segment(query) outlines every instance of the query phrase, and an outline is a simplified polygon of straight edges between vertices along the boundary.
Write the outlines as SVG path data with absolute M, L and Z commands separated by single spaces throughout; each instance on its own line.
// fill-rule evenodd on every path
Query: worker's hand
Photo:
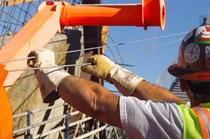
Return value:
M 50 50 L 43 48 L 42 49 L 31 51 L 28 56 L 29 58 L 34 57 L 33 59 L 29 59 L 27 62 L 28 66 L 31 67 L 37 67 L 41 69 L 36 69 L 34 70 L 36 78 L 37 78 L 39 85 L 40 90 L 42 95 L 43 101 L 45 103 L 53 102 L 54 101 L 59 98 L 59 97 L 56 92 L 58 87 L 60 83 L 66 76 L 71 75 L 68 73 L 63 69 L 59 67 L 55 64 L 55 59 L 54 52 Z
M 28 55 L 28 59 L 29 58 L 27 62 L 27 65 L 30 67 L 40 67 L 41 63 L 47 63 L 55 65 L 55 57 L 54 52 L 48 49 L 44 48 L 41 49 L 37 50 L 35 50 L 31 51 Z
M 110 59 L 103 55 L 96 55 L 92 56 L 87 59 L 87 63 L 91 63 L 91 65 L 86 65 L 81 67 L 82 71 L 83 71 L 90 74 L 102 79 L 109 81 L 110 81 L 110 71 L 112 68 L 112 67 L 116 66 L 116 64 L 110 60 Z
M 99 78 L 104 79 L 111 83 L 113 83 L 118 90 L 124 95 L 127 96 L 132 95 L 133 92 L 137 86 L 144 78 L 142 78 L 138 76 L 130 71 L 126 69 L 121 67 L 113 62 L 108 58 L 106 56 L 100 55 L 95 55 L 87 59 L 87 62 L 91 63 L 91 65 L 82 66 L 82 71 L 93 75 Z

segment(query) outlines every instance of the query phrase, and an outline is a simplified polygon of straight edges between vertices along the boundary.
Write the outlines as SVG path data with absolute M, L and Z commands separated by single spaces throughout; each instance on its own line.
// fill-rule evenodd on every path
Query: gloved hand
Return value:
M 83 71 L 90 74 L 95 76 L 104 80 L 108 80 L 106 81 L 111 82 L 110 77 L 110 71 L 112 67 L 117 66 L 117 65 L 105 56 L 103 55 L 95 55 L 93 56 L 92 56 L 87 59 L 87 63 L 91 63 L 91 65 L 86 65 L 81 67 L 82 71 Z
M 143 80 L 145 80 L 144 78 L 140 77 L 128 70 L 119 66 L 112 61 L 110 59 L 103 55 L 95 55 L 87 59 L 87 62 L 92 64 L 90 65 L 86 65 L 81 67 L 82 71 L 93 75 L 99 78 L 104 79 L 111 83 L 115 83 L 114 84 L 119 91 L 124 95 L 127 96 L 132 95 L 133 92 L 139 83 Z
M 65 77 L 71 75 L 68 73 L 63 69 L 55 66 L 57 66 L 55 63 L 55 59 L 54 52 L 48 49 L 42 48 L 42 49 L 31 51 L 28 56 L 29 57 L 35 56 L 35 58 L 33 59 L 29 59 L 27 62 L 28 66 L 31 67 L 40 67 L 40 69 L 38 69 L 34 70 L 36 78 L 37 78 L 39 85 L 39 86 L 43 100 L 44 103 L 47 103 L 52 102 L 59 98 L 59 97 L 56 92 L 58 87 L 60 83 Z M 45 67 L 53 67 L 51 68 L 43 68 Z

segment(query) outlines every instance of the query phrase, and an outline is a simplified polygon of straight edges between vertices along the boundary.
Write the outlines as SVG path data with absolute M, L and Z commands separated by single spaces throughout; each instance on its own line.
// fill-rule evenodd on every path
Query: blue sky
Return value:
M 187 32 L 200 25 L 203 16 L 207 16 L 209 12 L 209 0 L 165 0 L 166 14 L 166 19 L 165 28 L 163 31 L 158 27 L 149 27 L 146 31 L 141 27 L 110 26 L 108 34 L 110 38 L 107 39 L 107 44 L 111 45 L 114 43 L 130 42 L 140 40 L 155 38 L 163 36 L 171 35 L 174 37 L 170 37 L 141 42 L 122 45 L 117 46 L 118 50 L 114 47 L 111 47 L 111 51 L 108 49 L 104 52 L 111 58 L 117 57 L 121 55 L 125 55 L 137 51 L 139 52 L 122 58 L 125 64 L 130 64 L 135 66 L 133 67 L 125 67 L 142 77 L 146 78 L 146 80 L 152 83 L 155 83 L 160 74 L 164 72 L 167 68 L 174 60 L 177 56 L 181 39 L 185 36 Z M 135 3 L 142 3 L 138 0 L 103 0 L 103 3 L 110 4 L 119 4 L 124 3 L 128 4 Z M 159 47 L 161 45 L 169 42 L 170 44 Z M 119 63 L 122 63 L 121 59 L 117 59 Z M 173 36 L 178 33 L 182 33 L 181 35 Z M 114 55 L 110 52 L 113 51 Z M 173 41 L 177 41 L 172 44 Z

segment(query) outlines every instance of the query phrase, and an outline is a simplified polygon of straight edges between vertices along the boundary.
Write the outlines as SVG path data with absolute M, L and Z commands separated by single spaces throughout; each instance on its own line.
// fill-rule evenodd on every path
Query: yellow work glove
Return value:
M 110 59 L 103 55 L 95 55 L 87 59 L 87 62 L 92 64 L 90 65 L 86 65 L 81 67 L 82 71 L 83 71 L 90 74 L 102 79 L 106 80 L 111 83 L 113 83 L 118 90 L 124 95 L 127 96 L 132 95 L 133 92 L 137 86 L 144 78 L 140 77 L 128 70 L 119 66 L 112 61 Z
M 28 56 L 29 57 L 36 57 L 28 60 L 27 63 L 29 67 L 37 68 L 39 67 L 40 69 L 34 69 L 35 75 L 39 84 L 40 91 L 42 96 L 44 104 L 45 103 L 49 103 L 54 101 L 58 99 L 59 97 L 56 92 L 58 87 L 60 83 L 65 77 L 71 75 L 62 68 L 58 67 L 55 63 L 55 59 L 54 52 L 48 49 L 42 48 L 42 49 L 31 51 Z M 51 67 L 53 68 L 48 68 Z
M 95 76 L 104 80 L 110 81 L 110 71 L 112 67 L 116 65 L 116 64 L 106 57 L 107 56 L 101 55 L 95 55 L 93 56 L 92 56 L 87 59 L 87 63 L 91 63 L 91 65 L 82 66 L 81 68 L 82 70 L 83 71 L 90 74 Z

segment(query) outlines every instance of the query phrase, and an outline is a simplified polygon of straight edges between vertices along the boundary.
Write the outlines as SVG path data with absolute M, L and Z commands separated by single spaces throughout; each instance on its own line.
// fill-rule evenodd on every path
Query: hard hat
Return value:
M 170 66 L 167 71 L 174 76 L 178 77 L 178 78 L 186 80 L 203 81 L 210 81 L 210 26 L 206 25 L 204 26 L 200 26 L 194 29 L 187 34 L 182 41 L 180 47 L 178 57 L 178 63 Z

